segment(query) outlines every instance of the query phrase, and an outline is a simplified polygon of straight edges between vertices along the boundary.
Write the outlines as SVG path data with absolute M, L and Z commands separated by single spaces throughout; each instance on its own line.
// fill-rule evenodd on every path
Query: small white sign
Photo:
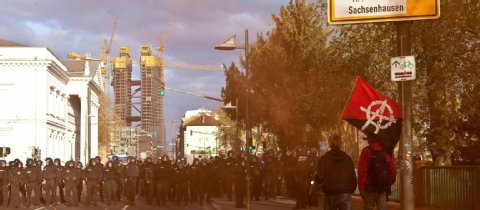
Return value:
M 402 56 L 398 57 L 395 57 L 391 58 L 391 80 L 394 81 L 402 81 L 415 80 L 416 78 L 416 69 L 415 56 Z

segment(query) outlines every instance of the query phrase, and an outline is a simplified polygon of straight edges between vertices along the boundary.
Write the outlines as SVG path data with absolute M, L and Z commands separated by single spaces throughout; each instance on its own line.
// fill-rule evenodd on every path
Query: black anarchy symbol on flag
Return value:
M 396 123 L 396 119 L 395 119 L 393 111 L 389 104 L 388 105 L 387 100 L 382 101 L 380 100 L 375 100 L 377 101 L 372 101 L 368 107 L 369 108 L 360 107 L 360 109 L 364 112 L 365 112 L 367 120 L 363 126 L 362 126 L 361 130 L 365 130 L 370 124 L 374 126 L 376 128 L 374 134 L 378 134 L 379 130 L 388 128 L 392 123 Z M 389 114 L 389 116 L 385 116 L 384 113 L 385 113 L 385 109 L 387 109 Z M 374 112 L 372 109 L 375 106 L 377 106 L 380 105 Z M 385 120 L 386 124 L 382 124 Z

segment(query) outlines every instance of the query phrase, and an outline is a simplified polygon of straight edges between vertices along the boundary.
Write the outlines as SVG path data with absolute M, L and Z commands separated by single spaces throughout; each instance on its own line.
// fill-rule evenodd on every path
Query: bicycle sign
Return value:
M 416 78 L 416 69 L 415 56 L 402 56 L 398 57 L 395 57 L 391 58 L 390 67 L 391 65 L 391 80 L 394 81 L 402 81 L 415 80 Z

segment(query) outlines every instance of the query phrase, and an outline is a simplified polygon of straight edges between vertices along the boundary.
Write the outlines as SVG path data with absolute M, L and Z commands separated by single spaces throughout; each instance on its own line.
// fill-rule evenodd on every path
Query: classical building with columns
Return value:
M 103 85 L 99 62 L 85 61 L 61 61 L 52 51 L 45 47 L 30 47 L 0 39 L 0 100 L 0 147 L 10 147 L 11 153 L 4 159 L 11 160 L 18 158 L 23 161 L 30 157 L 37 157 L 43 160 L 47 157 L 59 158 L 64 162 L 72 159 L 87 162 L 88 158 L 98 155 L 98 121 L 99 97 L 103 91 Z

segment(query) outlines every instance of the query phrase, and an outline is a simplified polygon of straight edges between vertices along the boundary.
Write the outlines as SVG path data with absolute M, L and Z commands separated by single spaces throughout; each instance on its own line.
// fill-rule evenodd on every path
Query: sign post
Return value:
M 357 0 L 328 0 L 328 20 L 329 24 L 342 24 L 365 23 L 376 22 L 399 21 L 395 24 L 397 35 L 397 55 L 400 56 L 399 60 L 392 60 L 392 80 L 399 81 L 399 86 L 400 98 L 403 114 L 402 134 L 400 140 L 400 149 L 399 154 L 401 189 L 401 210 L 414 210 L 413 170 L 412 143 L 413 145 L 412 124 L 412 85 L 410 80 L 414 80 L 415 64 L 413 57 L 413 62 L 407 63 L 411 58 L 405 59 L 411 54 L 410 26 L 412 20 L 436 19 L 440 17 L 440 0 Z M 399 70 L 399 74 L 394 73 L 393 70 Z
M 400 138 L 399 159 L 400 166 L 401 196 L 401 210 L 414 210 L 415 208 L 414 204 L 413 173 L 413 167 L 412 147 L 413 143 L 412 126 L 412 81 L 399 81 L 400 102 L 402 107 L 403 116 L 402 133 Z M 410 29 L 411 21 L 405 21 L 396 23 L 397 39 L 397 55 L 402 56 L 409 55 L 411 51 Z

